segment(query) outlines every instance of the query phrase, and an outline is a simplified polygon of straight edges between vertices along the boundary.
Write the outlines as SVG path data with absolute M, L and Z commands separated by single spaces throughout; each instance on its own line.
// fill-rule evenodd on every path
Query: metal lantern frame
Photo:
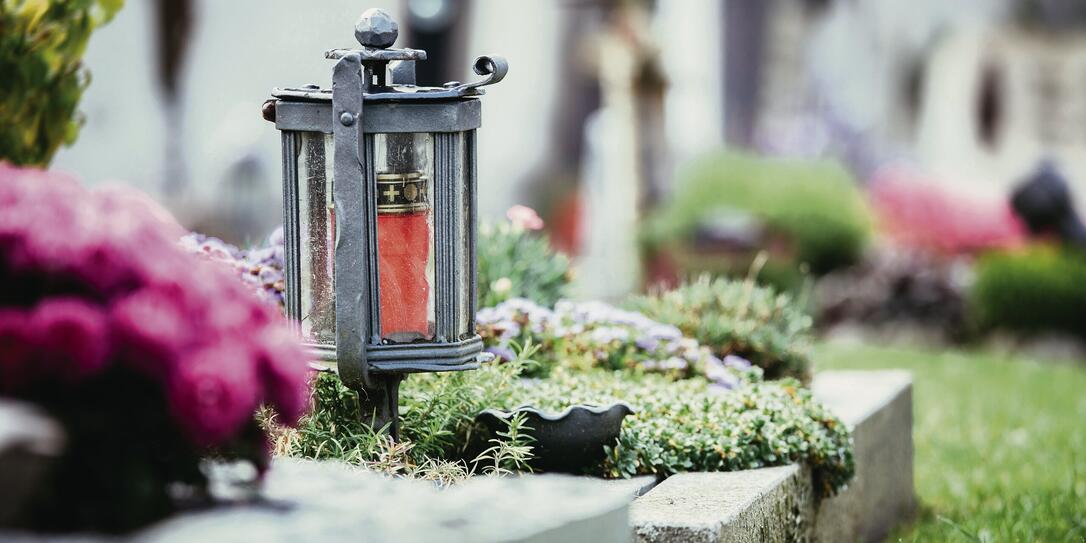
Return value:
M 303 137 L 332 137 L 331 173 L 334 239 L 333 270 L 335 344 L 307 342 L 316 359 L 334 363 L 344 384 L 359 391 L 364 416 L 377 429 L 389 425 L 394 436 L 398 434 L 398 385 L 406 373 L 470 370 L 489 358 L 475 329 L 476 297 L 477 180 L 476 173 L 477 131 L 481 123 L 480 87 L 499 82 L 509 70 L 504 58 L 493 56 L 478 57 L 473 70 L 486 78 L 472 83 L 451 82 L 439 87 L 416 86 L 413 63 L 427 59 L 425 50 L 387 48 L 395 41 L 397 26 L 382 10 L 368 10 L 355 27 L 361 48 L 329 50 L 324 56 L 335 61 L 330 91 L 315 86 L 275 89 L 263 112 L 281 132 L 283 159 L 284 237 L 287 314 L 299 325 L 304 318 L 302 293 L 304 257 L 302 222 L 306 212 L 300 204 L 305 187 L 298 171 L 308 157 L 300 154 Z M 397 343 L 382 336 L 380 265 L 379 261 L 377 141 L 381 134 L 428 134 L 432 139 L 432 191 L 433 279 L 432 284 L 433 338 Z

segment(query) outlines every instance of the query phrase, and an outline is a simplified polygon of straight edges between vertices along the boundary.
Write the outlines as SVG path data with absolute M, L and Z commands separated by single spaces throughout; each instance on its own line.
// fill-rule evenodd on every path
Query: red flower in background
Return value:
M 1020 246 L 1026 240 L 1026 230 L 1006 200 L 986 199 L 972 195 L 961 194 L 936 185 L 933 180 L 900 170 L 878 172 L 869 190 L 869 197 L 880 227 L 893 241 L 909 248 L 944 254 L 970 254 L 989 249 Z
M 140 193 L 130 190 L 89 190 L 66 176 L 0 164 L 0 394 L 32 399 L 42 396 L 40 390 L 82 386 L 109 372 L 137 372 L 158 384 L 173 421 L 198 446 L 218 445 L 237 436 L 263 401 L 276 408 L 281 423 L 293 424 L 306 409 L 306 355 L 287 328 L 278 309 L 261 301 L 223 265 L 189 254 L 177 242 L 183 231 L 168 213 Z M 133 404 L 132 409 L 150 408 Z

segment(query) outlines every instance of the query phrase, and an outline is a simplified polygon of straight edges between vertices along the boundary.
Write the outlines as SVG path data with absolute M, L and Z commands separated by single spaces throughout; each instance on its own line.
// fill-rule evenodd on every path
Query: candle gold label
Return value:
M 398 214 L 421 211 L 429 209 L 428 179 L 419 172 L 411 172 L 409 173 L 377 173 L 378 200 L 377 209 L 378 214 Z

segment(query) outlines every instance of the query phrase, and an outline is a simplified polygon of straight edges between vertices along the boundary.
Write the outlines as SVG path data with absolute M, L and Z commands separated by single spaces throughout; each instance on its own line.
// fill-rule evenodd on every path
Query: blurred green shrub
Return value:
M 477 247 L 478 304 L 480 308 L 492 307 L 511 298 L 526 298 L 546 307 L 553 307 L 558 300 L 564 297 L 572 276 L 569 257 L 552 249 L 548 236 L 511 222 L 502 222 L 495 224 L 484 224 L 480 226 Z
M 643 238 L 650 249 L 688 242 L 701 224 L 710 219 L 715 210 L 730 208 L 749 213 L 765 222 L 768 227 L 790 239 L 795 262 L 788 263 L 794 269 L 804 263 L 812 273 L 820 274 L 855 263 L 860 258 L 870 227 L 869 215 L 862 195 L 848 172 L 835 162 L 755 157 L 747 154 L 725 152 L 711 155 L 694 162 L 681 173 L 678 187 L 671 201 L 651 216 L 646 223 Z M 782 264 L 771 259 L 767 271 Z
M 654 320 L 678 327 L 685 336 L 693 338 L 711 349 L 717 357 L 737 355 L 762 368 L 767 379 L 794 377 L 804 380 L 809 377 L 810 361 L 808 350 L 811 337 L 812 320 L 789 295 L 777 293 L 773 288 L 758 286 L 751 282 L 705 276 L 672 290 L 631 299 L 627 305 Z
M 123 4 L 123 0 L 0 0 L 0 159 L 21 165 L 47 165 L 61 144 L 71 143 L 77 135 L 81 122 L 76 110 L 79 101 L 89 82 L 89 74 L 81 62 L 88 39 L 95 28 L 109 21 Z
M 972 315 L 979 325 L 986 328 L 999 328 L 1023 332 L 1054 331 L 1069 333 L 1086 338 L 1086 255 L 1073 250 L 1049 246 L 1036 246 L 1018 251 L 992 253 L 980 259 L 977 264 L 975 281 L 970 292 L 970 306 Z

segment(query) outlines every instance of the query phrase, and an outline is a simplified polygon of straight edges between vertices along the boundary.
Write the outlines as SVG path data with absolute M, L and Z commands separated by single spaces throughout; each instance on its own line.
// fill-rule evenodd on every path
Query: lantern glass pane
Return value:
M 426 133 L 391 133 L 375 135 L 375 164 L 377 185 L 377 219 L 380 290 L 380 328 L 382 341 L 399 343 L 433 339 L 435 328 L 434 276 L 435 272 L 434 247 L 433 178 L 433 137 Z
M 297 149 L 299 209 L 301 328 L 304 339 L 320 344 L 335 345 L 334 254 L 334 209 L 332 201 L 333 187 L 332 181 L 333 135 L 316 132 L 303 132 Z
M 472 300 L 471 275 L 471 245 L 472 195 L 470 191 L 467 169 L 471 163 L 464 133 L 458 133 L 456 140 L 458 159 L 455 166 L 453 179 L 455 190 L 455 204 L 458 215 L 456 223 L 457 263 L 456 272 L 458 295 L 456 313 L 457 333 L 460 340 L 474 333 L 474 317 L 471 313 Z

